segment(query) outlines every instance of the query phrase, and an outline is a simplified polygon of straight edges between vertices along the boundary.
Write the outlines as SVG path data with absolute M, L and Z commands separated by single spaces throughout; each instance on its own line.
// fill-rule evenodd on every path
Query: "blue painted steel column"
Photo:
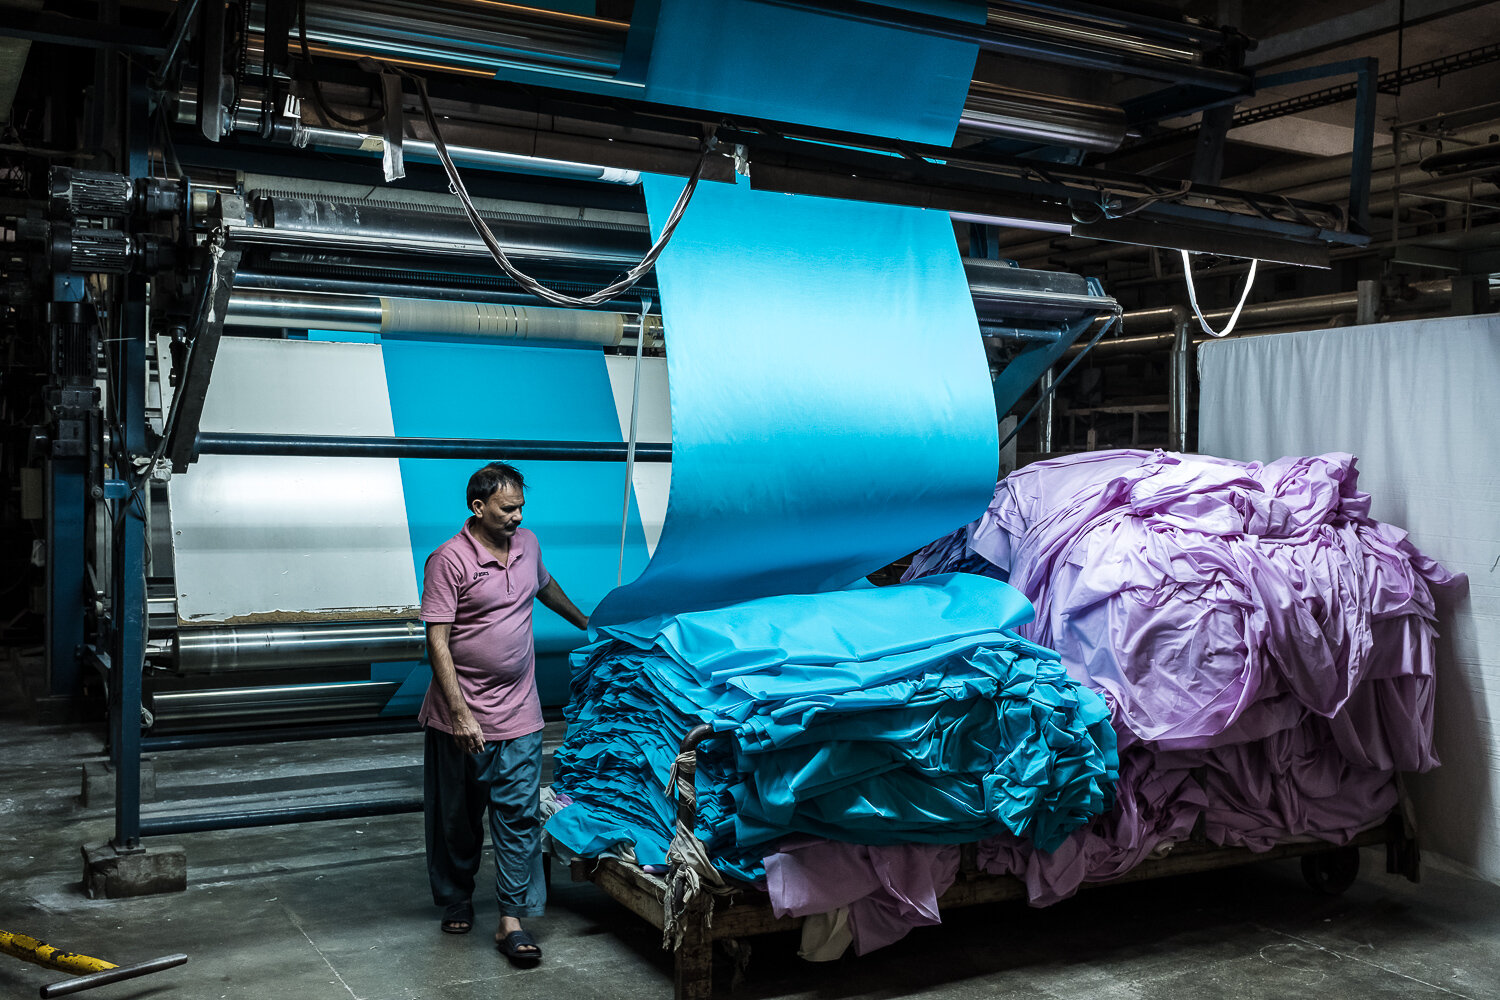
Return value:
M 1378 77 L 1378 60 L 1371 56 L 1325 64 L 1303 67 L 1271 74 L 1257 74 L 1254 80 L 1255 91 L 1351 73 L 1356 77 L 1355 133 L 1353 138 L 1349 201 L 1351 221 L 1367 234 L 1369 229 L 1369 202 Z
M 88 596 L 85 553 L 86 485 L 87 458 L 52 458 L 47 464 L 46 549 L 47 610 L 46 654 L 50 693 L 56 696 L 77 695 L 81 674 L 78 651 L 84 640 L 83 624 Z
M 111 745 L 116 777 L 115 848 L 136 848 L 140 837 L 140 774 L 142 679 L 144 664 L 146 619 L 145 512 L 149 486 L 143 483 L 137 498 L 130 495 L 113 502 L 114 552 L 111 593 Z M 146 279 L 140 275 L 127 276 L 118 333 L 112 348 L 118 398 L 116 412 L 121 414 L 124 452 L 127 460 L 148 453 L 145 422 Z M 114 469 L 116 478 L 135 480 L 134 469 Z
M 969 257 L 994 260 L 1000 259 L 998 243 L 999 227 L 989 224 L 970 222 L 969 227 Z
M 120 414 L 123 453 L 128 467 L 114 470 L 114 477 L 138 485 L 139 490 L 113 502 L 114 552 L 111 594 L 111 741 L 116 777 L 115 833 L 112 843 L 117 850 L 138 848 L 141 830 L 140 770 L 142 689 L 147 621 L 146 554 L 146 512 L 149 506 L 149 480 L 129 466 L 134 458 L 152 453 L 146 438 L 146 363 L 148 282 L 144 275 L 132 274 L 124 278 L 119 325 L 112 345 L 118 397 L 114 412 Z M 132 177 L 145 176 L 149 170 L 149 95 L 139 69 L 132 74 L 126 149 L 128 170 Z
M 85 528 L 88 511 L 86 498 L 88 463 L 87 455 L 69 456 L 50 457 L 46 464 L 46 653 L 50 694 L 69 697 L 78 693 L 81 670 L 79 651 L 84 639 L 83 627 L 87 603 L 91 598 L 87 580 L 85 549 Z M 57 303 L 77 303 L 85 300 L 84 276 L 76 274 L 54 273 L 52 300 Z

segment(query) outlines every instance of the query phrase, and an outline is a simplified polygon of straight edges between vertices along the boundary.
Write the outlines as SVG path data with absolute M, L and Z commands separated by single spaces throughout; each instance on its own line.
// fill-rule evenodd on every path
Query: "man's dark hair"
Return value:
M 525 490 L 525 482 L 522 473 L 512 465 L 499 461 L 489 463 L 477 471 L 470 477 L 467 488 L 467 503 L 471 508 L 475 500 L 486 501 L 503 486 L 509 486 L 521 491 Z

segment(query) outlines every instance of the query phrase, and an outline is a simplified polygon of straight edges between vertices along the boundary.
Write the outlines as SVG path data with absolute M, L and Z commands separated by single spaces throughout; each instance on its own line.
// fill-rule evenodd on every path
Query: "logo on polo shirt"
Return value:
M 485 570 L 479 570 L 475 572 L 474 579 L 476 581 L 489 575 L 489 571 Z

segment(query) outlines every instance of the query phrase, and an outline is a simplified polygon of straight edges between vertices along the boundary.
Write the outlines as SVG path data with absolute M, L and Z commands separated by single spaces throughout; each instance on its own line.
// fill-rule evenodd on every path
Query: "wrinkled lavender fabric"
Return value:
M 980 841 L 976 861 L 981 869 L 999 874 L 1014 874 L 1024 881 L 1031 905 L 1047 906 L 1070 896 L 1086 881 L 1105 881 L 1131 870 L 1159 848 L 1187 838 L 1211 801 L 1193 777 L 1189 768 L 1159 766 L 1150 750 L 1139 744 L 1122 754 L 1116 807 L 1070 837 L 1052 854 L 1037 851 L 1030 842 L 1010 835 Z
M 1344 454 L 1281 459 L 1266 465 L 1171 453 L 1117 450 L 1047 461 L 1023 468 L 1002 481 L 982 518 L 916 554 L 908 578 L 964 567 L 1008 580 L 1036 605 L 1037 617 L 1021 634 L 1059 651 L 1070 675 L 1106 695 L 1123 755 L 1117 807 L 1048 856 L 1016 841 L 989 841 L 980 856 L 989 870 L 1020 875 L 1037 906 L 1068 896 L 1085 880 L 1103 880 L 1126 871 L 1163 844 L 1183 838 L 1199 818 L 1212 842 L 1264 850 L 1289 838 L 1311 836 L 1343 843 L 1384 816 L 1396 803 L 1395 773 L 1436 767 L 1432 744 L 1435 618 L 1432 590 L 1464 582 L 1416 550 L 1399 528 L 1370 519 L 1370 497 L 1358 490 L 1354 457 Z
M 781 843 L 777 853 L 764 858 L 767 886 L 775 916 L 805 916 L 848 907 L 855 951 L 862 955 L 904 937 L 913 927 L 940 924 L 937 900 L 955 880 L 959 862 L 958 846 L 925 844 L 869 846 L 819 840 Z

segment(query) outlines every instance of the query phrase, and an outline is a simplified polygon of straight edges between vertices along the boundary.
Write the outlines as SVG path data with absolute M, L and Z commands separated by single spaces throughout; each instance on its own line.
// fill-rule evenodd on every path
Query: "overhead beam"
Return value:
M 1073 226 L 1073 236 L 1156 248 L 1174 249 L 1320 268 L 1330 267 L 1329 248 L 1325 245 L 1310 242 L 1300 243 L 1278 238 L 1204 227 L 1159 222 L 1131 217 Z
M 87 48 L 117 50 L 140 56 L 161 57 L 166 53 L 169 42 L 162 32 L 138 27 L 73 17 L 46 11 L 31 11 L 8 8 L 0 22 L 0 36 L 24 39 L 31 41 Z
M 1347 46 L 1406 27 L 1411 27 L 1484 5 L 1490 0 L 1381 0 L 1347 14 L 1260 40 L 1246 58 L 1247 67 L 1261 68 Z
M 836 15 L 860 22 L 898 28 L 926 36 L 976 43 L 982 50 L 1006 56 L 1173 82 L 1184 82 L 1211 89 L 1235 93 L 1243 92 L 1248 81 L 1246 75 L 1238 70 L 1107 50 L 1101 47 L 1046 37 L 1010 28 L 981 25 L 864 0 L 756 0 L 762 4 L 812 10 Z

